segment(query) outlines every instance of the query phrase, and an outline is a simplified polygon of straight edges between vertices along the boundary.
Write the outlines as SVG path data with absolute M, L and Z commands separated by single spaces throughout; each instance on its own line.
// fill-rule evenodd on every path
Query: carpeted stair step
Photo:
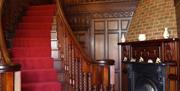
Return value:
M 13 57 L 50 57 L 51 55 L 51 51 L 50 47 L 16 47 L 12 48 L 12 53 Z
M 29 38 L 34 37 L 50 37 L 50 30 L 48 29 L 32 29 L 34 30 L 30 29 L 21 29 L 17 30 L 15 37 L 22 37 L 26 38 L 31 37 Z
M 26 16 L 23 17 L 21 22 L 17 28 L 15 37 L 13 40 L 12 57 L 13 62 L 21 64 L 22 68 L 22 75 L 21 73 L 22 81 L 22 91 L 61 91 L 61 86 L 57 78 L 57 74 L 53 66 L 53 60 L 51 57 L 51 31 L 52 27 L 53 17 L 55 14 L 55 4 L 51 4 L 53 5 L 42 5 L 29 7 L 28 11 L 26 12 Z
M 33 6 L 29 7 L 29 10 L 55 10 L 56 5 L 54 4 L 51 4 L 47 5 L 41 5 Z
M 45 69 L 37 70 L 31 69 L 33 70 L 23 70 L 22 73 L 22 82 L 25 83 L 41 82 L 48 82 L 57 81 L 58 79 L 57 78 L 57 74 L 55 70 L 51 69 Z
M 36 37 L 32 38 L 34 37 L 29 38 L 25 37 L 27 38 L 20 37 L 16 37 L 18 38 L 13 39 L 13 46 L 16 47 L 36 47 L 41 46 L 45 47 L 46 46 L 50 46 L 51 45 L 51 41 L 47 39 L 51 38 L 49 37 L 44 37 L 46 38 L 41 37 L 35 38 Z
M 43 29 L 48 30 L 46 29 L 51 30 L 52 26 L 52 23 L 20 23 L 18 27 L 18 31 L 19 30 L 29 29 L 27 30 L 31 29 L 32 30 Z
M 19 57 L 17 58 L 13 58 L 13 62 L 16 63 L 17 63 L 21 64 L 22 70 L 38 69 L 48 69 L 53 68 L 53 59 L 49 57 L 28 57 L 30 58 L 22 57 L 21 58 Z
M 50 37 L 50 29 L 17 29 L 16 32 L 17 30 L 15 37 L 26 37 L 24 38 L 28 37 L 26 38 L 31 37 Z
M 56 10 L 31 10 L 27 11 L 27 14 L 25 15 L 30 16 L 53 16 L 55 14 L 51 13 L 55 11 Z
M 52 16 L 25 16 L 24 18 L 23 16 L 22 22 L 31 23 L 43 23 L 48 22 L 46 23 L 51 22 L 52 22 Z
M 40 83 L 34 82 L 36 83 L 26 83 L 22 84 L 22 91 L 61 91 L 60 88 L 61 90 L 61 86 L 59 82 L 38 82 Z

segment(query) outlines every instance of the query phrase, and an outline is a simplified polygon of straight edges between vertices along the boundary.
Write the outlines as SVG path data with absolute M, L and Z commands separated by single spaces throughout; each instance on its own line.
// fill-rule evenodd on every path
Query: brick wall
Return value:
M 148 40 L 159 39 L 163 39 L 163 36 L 164 28 L 167 27 L 169 28 L 170 37 L 175 38 L 178 36 L 177 30 L 176 19 L 175 9 L 174 0 L 139 0 L 136 10 L 132 19 L 131 24 L 129 28 L 129 30 L 126 37 L 127 41 L 137 41 L 138 39 L 138 35 L 141 33 L 146 34 L 146 39 Z

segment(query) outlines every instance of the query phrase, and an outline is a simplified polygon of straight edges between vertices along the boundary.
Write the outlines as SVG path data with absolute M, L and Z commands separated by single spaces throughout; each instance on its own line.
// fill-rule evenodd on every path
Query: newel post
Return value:
M 0 78 L 1 83 L 0 84 L 1 85 L 0 88 L 1 91 L 21 91 L 21 82 L 20 69 L 20 65 L 16 64 L 11 65 L 1 64 L 0 65 L 0 76 L 1 80 Z
M 94 89 L 93 91 L 113 91 L 114 89 L 114 84 L 115 74 L 114 63 L 115 61 L 111 59 L 99 59 L 101 60 L 97 60 L 94 62 L 94 66 L 95 64 L 96 66 L 94 69 L 94 77 L 92 78 L 96 78 L 94 80 L 94 84 L 93 88 L 94 86 L 93 90 Z

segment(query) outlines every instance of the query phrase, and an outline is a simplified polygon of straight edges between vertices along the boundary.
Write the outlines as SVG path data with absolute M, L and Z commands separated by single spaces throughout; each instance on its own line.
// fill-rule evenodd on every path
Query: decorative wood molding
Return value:
M 109 0 L 111 1 L 94 1 L 86 3 L 87 2 L 83 3 L 74 5 L 67 6 L 65 2 L 64 6 L 66 7 L 64 7 L 65 13 L 67 17 L 67 19 L 70 24 L 73 31 L 85 31 L 89 29 L 90 29 L 91 23 L 90 23 L 92 19 L 107 18 L 119 18 L 132 17 L 136 6 L 136 2 L 134 1 L 113 1 Z
M 136 6 L 136 2 L 132 2 L 133 1 L 129 2 L 122 2 L 110 3 L 112 2 L 106 3 L 96 3 L 82 4 L 74 6 L 68 7 L 66 7 L 64 8 L 66 12 L 70 13 L 70 14 L 85 13 L 101 13 L 114 11 L 118 12 L 125 11 L 134 11 L 134 10 Z
M 132 17 L 133 16 L 133 12 L 135 11 L 131 10 L 133 11 L 124 11 L 116 12 L 118 11 L 114 12 L 113 11 L 109 12 L 101 13 L 97 13 L 91 14 L 92 19 L 93 18 L 119 18 Z

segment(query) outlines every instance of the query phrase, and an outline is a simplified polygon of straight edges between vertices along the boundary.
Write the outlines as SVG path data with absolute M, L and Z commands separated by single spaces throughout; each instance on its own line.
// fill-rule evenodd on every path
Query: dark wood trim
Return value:
M 115 61 L 112 59 L 101 59 L 99 60 L 93 61 L 93 64 L 106 65 L 114 65 Z
M 78 12 L 79 13 L 96 13 L 105 12 L 120 11 L 134 11 L 135 7 L 136 7 L 136 3 L 132 2 L 119 2 L 115 3 L 94 3 L 82 4 L 74 6 L 65 7 L 65 10 L 69 13 L 73 14 Z
M 171 38 L 169 39 L 164 39 L 150 40 L 140 41 L 126 42 L 122 43 L 118 43 L 118 45 L 140 45 L 138 44 L 142 45 L 146 44 L 148 41 L 148 44 L 154 43 L 157 42 L 155 43 L 164 42 L 176 41 L 180 40 L 179 38 Z
M 180 5 L 180 1 L 178 0 L 174 0 L 175 4 L 175 6 L 176 6 Z
M 0 65 L 0 73 L 11 72 L 20 71 L 21 67 L 20 64 L 15 64 L 13 65 Z

